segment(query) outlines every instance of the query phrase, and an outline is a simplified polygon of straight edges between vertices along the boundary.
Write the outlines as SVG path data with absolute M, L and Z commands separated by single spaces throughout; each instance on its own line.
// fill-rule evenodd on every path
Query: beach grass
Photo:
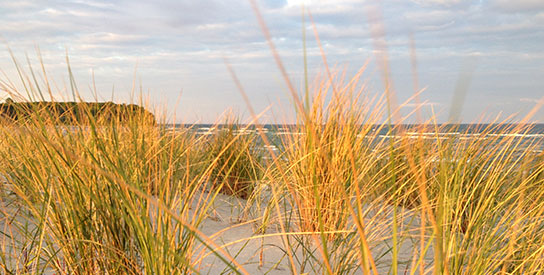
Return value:
M 363 68 L 350 79 L 340 72 L 330 72 L 320 76 L 303 92 L 304 101 L 292 92 L 298 123 L 280 134 L 275 145 L 254 118 L 255 125 L 244 125 L 228 116 L 206 136 L 193 127 L 165 128 L 165 121 L 152 122 L 140 113 L 121 119 L 105 119 L 82 106 L 70 125 L 60 124 L 59 114 L 43 109 L 19 110 L 31 114 L 23 121 L 0 119 L 0 147 L 1 203 L 0 270 L 7 274 L 185 274 L 206 272 L 205 263 L 212 257 L 225 273 L 247 273 L 243 251 L 259 255 L 258 271 L 324 274 L 538 274 L 544 272 L 544 160 L 542 135 L 532 135 L 529 116 L 518 125 L 505 122 L 473 126 L 481 129 L 462 129 L 457 125 L 438 125 L 433 117 L 417 126 L 405 127 L 400 120 L 387 124 L 400 108 L 390 110 L 389 96 L 372 97 L 359 81 L 365 72 Z M 249 214 L 212 234 L 205 234 L 209 221 L 216 222 L 214 210 L 224 194 L 236 199 Z M 12 98 L 32 100 L 51 90 L 47 81 L 39 82 L 21 69 L 20 76 L 24 88 L 18 89 L 4 81 L 1 88 L 9 92 Z M 254 225 L 252 235 L 220 243 L 221 235 L 248 224 Z M 280 237 L 271 245 L 275 252 L 265 251 L 264 239 Z M 272 265 L 266 265 L 267 253 L 281 254 Z M 260 246 L 252 246 L 254 240 L 263 240 Z
M 262 177 L 262 153 L 256 148 L 258 136 L 246 126 L 241 125 L 238 119 L 227 117 L 224 124 L 215 126 L 216 131 L 210 134 L 205 155 L 209 156 L 209 165 L 214 168 L 211 172 L 212 178 L 210 179 L 219 190 L 223 193 L 240 197 L 247 200 L 252 194 L 256 184 Z

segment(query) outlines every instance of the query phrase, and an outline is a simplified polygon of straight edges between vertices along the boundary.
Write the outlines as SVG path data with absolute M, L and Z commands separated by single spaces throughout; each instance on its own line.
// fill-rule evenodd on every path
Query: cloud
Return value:
M 524 102 L 535 103 L 535 104 L 540 103 L 544 100 L 544 96 L 543 98 L 520 98 L 519 100 L 520 102 Z
M 426 102 L 418 103 L 406 103 L 401 106 L 401 108 L 415 108 L 430 107 L 434 107 L 443 105 L 442 103 L 434 102 L 430 102 L 424 101 Z
M 521 12 L 536 12 L 544 10 L 544 1 L 540 0 L 518 0 L 514 1 L 510 0 L 491 0 L 490 3 L 492 7 L 500 11 L 508 13 Z
M 288 1 L 286 0 L 261 0 L 262 4 L 267 8 L 274 9 L 281 8 L 288 4 Z
M 237 92 L 223 65 L 223 56 L 229 58 L 257 106 L 266 106 L 285 90 L 269 49 L 248 0 L 154 1 L 128 0 L 111 1 L 101 0 L 53 0 L 48 1 L 14 1 L 3 3 L 0 12 L 0 36 L 13 50 L 20 60 L 24 60 L 26 54 L 33 55 L 35 45 L 39 45 L 50 75 L 58 75 L 60 84 L 67 71 L 64 64 L 65 50 L 69 51 L 72 68 L 83 82 L 89 78 L 89 69 L 93 69 L 104 97 L 109 97 L 113 85 L 120 87 L 125 81 L 132 85 L 134 68 L 138 63 L 138 79 L 158 97 L 177 93 L 182 87 L 192 110 L 212 113 L 235 101 L 225 95 Z M 522 105 L 520 98 L 536 98 L 542 91 L 544 85 L 533 80 L 543 73 L 544 59 L 540 46 L 544 44 L 544 22 L 543 1 L 517 1 L 495 0 L 479 1 L 457 0 L 392 0 L 383 2 L 355 0 L 257 0 L 278 51 L 294 81 L 300 81 L 302 66 L 302 40 L 301 3 L 311 11 L 323 46 L 330 64 L 348 65 L 349 70 L 356 70 L 368 59 L 372 58 L 376 39 L 388 46 L 378 50 L 388 52 L 399 96 L 406 97 L 412 93 L 410 69 L 410 33 L 414 34 L 421 84 L 429 87 L 429 102 L 422 106 L 447 103 L 457 75 L 460 61 L 467 56 L 480 55 L 479 74 L 485 78 L 477 83 L 476 92 L 491 91 L 495 93 L 489 99 L 492 105 L 494 96 Z M 313 25 L 306 24 L 308 63 L 311 73 L 322 70 L 322 58 L 317 44 L 313 38 Z M 8 53 L 4 50 L 0 55 L 0 66 L 9 72 L 13 67 Z M 368 9 L 384 14 L 381 21 L 368 22 Z M 371 29 L 384 25 L 384 37 L 372 37 Z M 379 79 L 378 69 L 371 63 L 368 70 Z M 510 91 L 523 89 L 523 94 L 512 95 Z M 511 13 L 524 12 L 523 16 Z
M 97 33 L 92 33 L 84 35 L 79 39 L 78 43 L 88 44 L 105 45 L 103 44 L 121 46 L 129 44 L 140 44 L 144 42 L 147 37 L 146 35 L 123 34 L 119 33 L 103 32 L 95 32 Z
M 448 7 L 464 5 L 470 4 L 471 0 L 412 0 L 413 3 L 424 6 L 443 6 Z

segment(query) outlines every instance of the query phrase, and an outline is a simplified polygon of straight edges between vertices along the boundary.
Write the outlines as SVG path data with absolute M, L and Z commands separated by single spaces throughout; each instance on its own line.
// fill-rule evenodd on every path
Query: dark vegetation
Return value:
M 116 121 L 123 123 L 135 120 L 144 121 L 155 125 L 156 121 L 154 115 L 142 107 L 135 104 L 118 104 L 111 102 L 47 102 L 43 101 L 35 102 L 15 102 L 8 98 L 4 103 L 0 103 L 0 117 L 15 122 L 23 123 L 37 114 L 41 114 L 41 117 L 54 117 L 55 121 L 46 121 L 46 123 L 61 124 L 88 124 L 89 117 L 95 118 L 97 123 Z M 42 116 L 45 114 L 49 116 Z

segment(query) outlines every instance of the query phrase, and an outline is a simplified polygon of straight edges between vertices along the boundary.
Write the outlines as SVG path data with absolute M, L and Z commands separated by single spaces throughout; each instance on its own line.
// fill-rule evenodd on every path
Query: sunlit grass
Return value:
M 280 255 L 262 271 L 282 271 L 335 274 L 370 273 L 416 274 L 540 274 L 544 267 L 544 160 L 542 135 L 530 135 L 531 125 L 496 123 L 462 131 L 454 125 L 436 125 L 434 116 L 421 125 L 411 127 L 383 124 L 397 110 L 387 111 L 387 97 L 371 97 L 361 79 L 364 68 L 350 78 L 334 72 L 318 77 L 308 89 L 303 103 L 298 97 L 293 98 L 298 119 L 295 125 L 282 132 L 266 133 L 257 125 L 243 125 L 228 117 L 207 136 L 190 127 L 166 129 L 163 121 L 152 122 L 140 112 L 121 119 L 96 115 L 83 105 L 74 113 L 70 125 L 62 124 L 58 113 L 38 108 L 20 111 L 31 115 L 17 122 L 2 117 L 0 131 L 0 172 L 2 209 L 0 213 L 0 268 L 4 273 L 111 274 L 158 274 L 207 272 L 204 266 L 208 258 L 217 258 L 226 273 L 245 273 L 245 254 L 259 254 L 259 266 L 265 266 L 269 254 Z M 209 235 L 204 234 L 208 221 L 221 222 L 213 214 L 220 197 L 226 194 L 231 196 L 245 212 L 245 217 Z M 20 71 L 25 90 L 18 90 L 6 80 L 2 87 L 16 99 L 41 98 L 40 93 L 51 89 L 46 82 L 39 83 Z M 250 224 L 254 234 L 219 243 L 223 234 Z M 265 240 L 276 240 L 273 244 L 264 245 Z M 270 135 L 277 136 L 273 145 Z
M 223 193 L 240 197 L 245 199 L 249 198 L 252 194 L 256 184 L 262 178 L 262 150 L 256 149 L 256 142 L 257 136 L 254 131 L 232 119 L 227 118 L 225 124 L 216 126 L 216 130 L 208 138 L 207 148 L 205 154 L 210 157 L 209 161 L 214 167 L 211 180 L 214 184 Z
M 56 123 L 58 114 L 44 110 L 19 110 L 32 115 L 27 120 L 15 122 L 4 119 L 1 126 L 0 172 L 5 178 L 2 200 L 6 206 L 3 215 L 2 269 L 7 273 L 48 272 L 54 271 L 62 274 L 85 273 L 154 273 L 187 272 L 192 269 L 194 245 L 205 238 L 196 229 L 205 217 L 216 193 L 205 191 L 212 169 L 208 164 L 209 158 L 201 156 L 204 140 L 185 130 L 176 134 L 169 133 L 139 113 L 129 114 L 123 118 L 96 121 L 103 116 L 95 116 L 82 104 L 77 112 L 85 118 L 75 117 L 70 125 Z M 8 90 L 15 97 L 21 95 L 20 91 Z M 205 245 L 214 245 L 209 239 Z

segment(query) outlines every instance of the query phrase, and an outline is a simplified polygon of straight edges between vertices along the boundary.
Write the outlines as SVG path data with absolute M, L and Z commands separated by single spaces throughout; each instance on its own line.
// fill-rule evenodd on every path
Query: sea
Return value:
M 531 150 L 537 153 L 544 151 L 544 124 L 524 124 L 505 123 L 501 124 L 447 124 L 425 125 L 413 124 L 391 125 L 380 124 L 371 126 L 369 135 L 374 139 L 383 139 L 398 138 L 401 131 L 403 136 L 433 140 L 442 139 L 462 140 L 494 138 L 494 141 L 500 142 L 501 140 L 509 138 L 518 140 L 520 145 L 516 148 L 523 150 L 524 147 L 531 146 Z M 282 136 L 297 135 L 303 134 L 297 130 L 301 128 L 293 124 L 272 124 L 252 125 L 238 124 L 234 125 L 220 124 L 164 124 L 163 127 L 167 130 L 174 131 L 178 131 L 182 129 L 194 131 L 198 135 L 213 135 L 223 129 L 230 128 L 239 133 L 247 134 L 264 133 L 272 143 L 273 149 L 277 150 Z

